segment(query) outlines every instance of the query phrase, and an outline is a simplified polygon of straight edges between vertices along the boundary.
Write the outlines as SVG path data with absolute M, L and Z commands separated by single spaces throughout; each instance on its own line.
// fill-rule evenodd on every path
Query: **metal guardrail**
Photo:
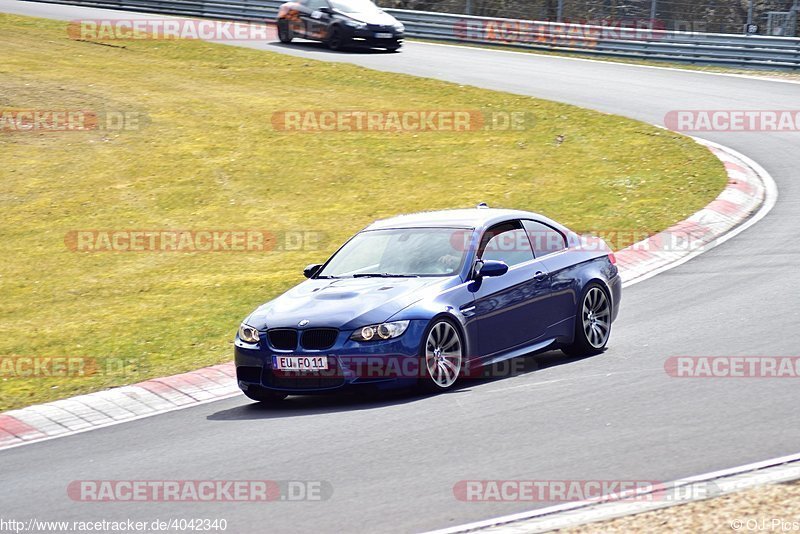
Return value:
M 795 38 L 698 33 L 602 26 L 596 26 L 469 16 L 386 9 L 405 24 L 409 35 L 416 37 L 481 44 L 499 44 L 523 48 L 563 52 L 571 52 L 638 59 L 653 59 L 696 63 L 800 69 L 800 39 Z
M 800 69 L 800 39 L 796 38 L 679 32 L 672 31 L 585 25 L 484 17 L 393 9 L 384 9 L 405 24 L 407 37 L 485 45 L 502 45 L 525 49 L 585 54 L 634 59 L 649 59 L 666 61 L 782 69 Z M 273 21 L 282 0 L 28 0 L 34 1 L 196 17 L 250 21 Z

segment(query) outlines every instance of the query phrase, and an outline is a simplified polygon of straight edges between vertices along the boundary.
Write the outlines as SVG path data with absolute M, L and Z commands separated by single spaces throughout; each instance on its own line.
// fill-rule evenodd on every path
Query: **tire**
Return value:
M 582 294 L 576 314 L 574 339 L 572 344 L 562 347 L 562 352 L 569 356 L 597 355 L 605 349 L 611 334 L 611 318 L 612 314 L 611 301 L 605 289 L 599 283 L 593 282 L 587 286 Z
M 420 379 L 420 384 L 423 390 L 430 392 L 442 392 L 453 388 L 462 372 L 464 360 L 464 343 L 460 330 L 452 321 L 445 319 L 436 319 L 431 324 L 425 334 L 420 356 L 420 365 L 422 372 Z
M 286 44 L 290 43 L 293 39 L 293 33 L 288 23 L 285 19 L 279 19 L 277 22 L 277 27 L 278 35 L 280 42 Z
M 242 392 L 249 398 L 265 405 L 274 405 L 285 399 L 289 395 L 284 393 L 269 391 L 258 389 L 251 389 Z
M 330 33 L 326 41 L 327 46 L 332 50 L 336 51 L 341 50 L 344 44 L 344 40 L 342 36 L 342 33 L 338 26 L 333 26 L 330 31 Z

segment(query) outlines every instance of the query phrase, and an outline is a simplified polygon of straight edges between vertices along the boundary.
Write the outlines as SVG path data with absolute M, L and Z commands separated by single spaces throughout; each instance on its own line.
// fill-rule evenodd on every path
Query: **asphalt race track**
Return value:
M 229 532 L 351 531 L 357 529 L 400 532 L 434 529 L 521 511 L 552 503 L 465 503 L 454 499 L 453 486 L 463 479 L 670 480 L 775 457 L 800 452 L 800 389 L 793 379 L 671 379 L 662 367 L 669 356 L 799 356 L 800 292 L 796 282 L 800 258 L 796 238 L 800 220 L 800 133 L 705 133 L 706 138 L 738 150 L 767 168 L 778 184 L 780 199 L 766 218 L 737 237 L 679 267 L 627 289 L 608 352 L 597 357 L 567 362 L 551 352 L 528 363 L 529 372 L 506 379 L 468 384 L 453 393 L 432 397 L 399 395 L 373 400 L 292 397 L 282 409 L 261 409 L 242 396 L 106 428 L 0 452 L 0 510 L 5 517 L 62 520 L 216 517 L 228 519 Z M 684 109 L 785 110 L 800 108 L 800 84 L 431 44 L 407 43 L 401 53 L 332 53 L 314 44 L 245 43 L 265 50 L 430 77 L 555 100 L 661 124 L 667 111 Z M 322 502 L 224 503 L 83 503 L 71 501 L 65 489 L 71 481 L 87 479 L 177 480 L 226 479 L 323 480 L 333 485 L 333 497 Z M 102 10 L 0 0 L 0 11 L 61 19 L 109 16 Z

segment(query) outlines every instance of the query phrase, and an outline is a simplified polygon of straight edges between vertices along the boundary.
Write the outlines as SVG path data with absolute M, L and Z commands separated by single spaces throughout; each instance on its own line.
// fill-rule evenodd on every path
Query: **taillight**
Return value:
M 610 261 L 612 265 L 616 265 L 616 258 L 613 252 L 610 252 L 608 255 L 609 261 Z

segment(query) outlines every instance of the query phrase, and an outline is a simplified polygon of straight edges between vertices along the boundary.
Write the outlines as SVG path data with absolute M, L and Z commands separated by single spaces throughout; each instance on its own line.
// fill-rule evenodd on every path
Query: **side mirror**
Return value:
M 475 268 L 475 277 L 496 277 L 506 274 L 509 268 L 505 262 L 496 260 L 486 260 L 477 262 Z
M 303 273 L 306 278 L 310 278 L 317 274 L 323 265 L 319 264 L 311 264 L 306 267 L 303 271 Z

